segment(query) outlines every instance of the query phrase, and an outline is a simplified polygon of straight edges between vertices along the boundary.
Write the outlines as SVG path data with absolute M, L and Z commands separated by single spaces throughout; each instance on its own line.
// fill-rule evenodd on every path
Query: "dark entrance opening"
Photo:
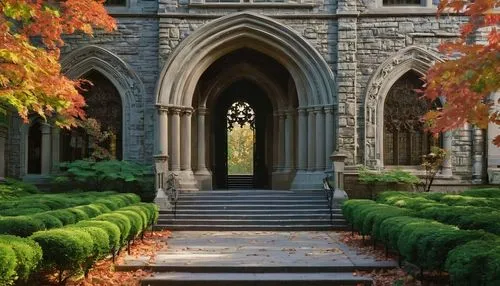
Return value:
M 30 126 L 28 136 L 28 169 L 27 167 L 28 174 L 41 174 L 41 157 L 42 139 L 41 126 L 40 122 L 35 122 Z
M 265 92 L 257 85 L 247 80 L 239 80 L 230 85 L 225 91 L 223 91 L 215 104 L 213 121 L 214 139 L 213 149 L 214 155 L 213 165 L 214 175 L 214 188 L 219 189 L 227 189 L 229 185 L 228 182 L 229 175 L 228 174 L 228 111 L 233 104 L 239 102 L 246 103 L 250 106 L 254 113 L 254 136 L 253 165 L 252 184 L 254 188 L 265 189 L 270 187 L 269 167 L 266 161 L 266 134 L 273 133 L 266 129 L 272 128 L 272 124 L 265 124 L 272 119 L 272 106 Z

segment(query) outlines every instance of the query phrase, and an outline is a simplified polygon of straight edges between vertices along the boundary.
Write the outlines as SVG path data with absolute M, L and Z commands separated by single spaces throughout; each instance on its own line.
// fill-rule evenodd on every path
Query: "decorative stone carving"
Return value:
M 388 92 L 397 79 L 410 70 L 413 70 L 422 75 L 437 61 L 443 61 L 438 54 L 423 48 L 415 46 L 410 46 L 400 51 L 382 63 L 372 76 L 368 84 L 365 100 L 364 108 L 365 116 L 365 136 L 364 140 L 365 150 L 365 164 L 371 166 L 375 166 L 377 160 L 381 160 L 383 147 L 381 143 L 383 134 L 380 127 L 383 122 L 383 105 Z

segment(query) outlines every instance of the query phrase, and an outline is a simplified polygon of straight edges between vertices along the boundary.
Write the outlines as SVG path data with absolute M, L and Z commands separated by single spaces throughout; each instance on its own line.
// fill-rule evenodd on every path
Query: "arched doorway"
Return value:
M 168 156 L 168 168 L 179 175 L 180 188 L 184 190 L 209 189 L 220 172 L 219 156 L 212 151 L 216 143 L 213 137 L 214 126 L 211 122 L 226 111 L 214 109 L 220 107 L 219 100 L 227 90 L 237 82 L 249 82 L 261 89 L 268 101 L 266 105 L 270 110 L 265 121 L 264 135 L 266 168 L 262 168 L 267 174 L 269 188 L 278 189 L 316 190 L 321 188 L 325 170 L 330 169 L 329 155 L 335 149 L 334 114 L 336 108 L 335 85 L 333 74 L 325 60 L 311 44 L 291 29 L 270 18 L 252 13 L 242 12 L 219 18 L 198 29 L 185 39 L 181 43 L 170 56 L 160 76 L 157 91 L 158 124 L 157 151 L 158 164 L 166 164 L 162 160 Z M 233 104 L 235 95 L 243 92 L 235 91 L 227 104 Z M 251 98 L 260 98 L 254 93 Z
M 29 126 L 28 137 L 28 149 L 27 156 L 28 154 L 27 169 L 27 174 L 41 174 L 42 168 L 42 136 L 41 123 L 37 120 Z
M 224 189 L 228 187 L 229 170 L 228 159 L 228 111 L 235 103 L 247 103 L 254 113 L 254 118 L 255 122 L 252 127 L 255 135 L 252 162 L 253 167 L 252 174 L 253 187 L 261 189 L 270 187 L 271 175 L 272 167 L 272 153 L 265 150 L 272 150 L 272 146 L 269 146 L 273 139 L 268 137 L 269 129 L 273 127 L 267 124 L 268 118 L 272 117 L 272 106 L 264 91 L 255 84 L 247 80 L 242 80 L 233 83 L 225 90 L 217 100 L 213 109 L 213 145 L 212 149 L 213 155 L 214 186 L 214 188 L 220 189 Z
M 81 77 L 90 82 L 84 83 L 81 89 L 81 92 L 85 99 L 87 105 L 85 109 L 87 117 L 95 119 L 101 126 L 101 130 L 112 132 L 112 135 L 104 142 L 100 145 L 110 151 L 112 157 L 121 160 L 123 157 L 122 147 L 123 121 L 123 107 L 120 95 L 118 91 L 111 81 L 98 71 L 92 70 Z M 81 128 L 74 128 L 76 129 L 62 131 L 60 137 L 61 143 L 60 160 L 64 162 L 77 160 L 89 157 L 93 151 L 90 142 L 93 139 Z

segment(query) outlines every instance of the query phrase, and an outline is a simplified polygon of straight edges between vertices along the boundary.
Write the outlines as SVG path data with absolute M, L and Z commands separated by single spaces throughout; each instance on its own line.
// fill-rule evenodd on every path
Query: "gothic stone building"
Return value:
M 76 35 L 67 37 L 61 61 L 64 73 L 69 77 L 89 79 L 95 84 L 84 92 L 89 116 L 98 118 L 106 128 L 114 131 L 111 146 L 117 158 L 150 164 L 178 172 L 182 189 L 188 190 L 225 188 L 227 180 L 227 112 L 230 107 L 244 102 L 255 111 L 254 180 L 257 188 L 288 189 L 315 189 L 320 187 L 325 170 L 331 170 L 330 155 L 335 149 L 347 154 L 347 174 L 355 174 L 359 165 L 388 168 L 399 166 L 417 173 L 422 155 L 429 152 L 431 144 L 438 144 L 452 152 L 439 175 L 440 184 L 449 185 L 483 183 L 495 179 L 494 170 L 500 165 L 498 151 L 488 143 L 497 129 L 483 130 L 470 126 L 443 134 L 434 143 L 423 131 L 419 116 L 444 102 L 426 103 L 417 99 L 414 89 L 421 86 L 420 78 L 433 63 L 444 59 L 437 51 L 438 44 L 456 37 L 464 17 L 456 15 L 436 17 L 435 3 L 431 0 L 108 0 L 109 11 L 118 21 L 118 30 L 110 34 L 98 33 L 92 38 Z M 29 124 L 23 124 L 15 114 L 1 118 L 0 145 L 0 174 L 32 180 L 39 180 L 54 172 L 58 162 L 77 159 L 86 156 L 88 140 L 80 130 L 62 131 L 34 117 Z

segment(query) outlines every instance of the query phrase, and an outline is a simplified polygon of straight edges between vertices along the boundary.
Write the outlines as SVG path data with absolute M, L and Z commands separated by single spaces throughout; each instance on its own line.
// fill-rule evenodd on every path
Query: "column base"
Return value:
M 290 188 L 292 190 L 300 191 L 317 190 L 322 190 L 323 186 L 323 178 L 325 177 L 325 173 L 322 171 L 303 171 L 303 170 L 296 173 Z
M 199 188 L 199 190 L 211 190 L 213 189 L 212 184 L 212 173 L 207 169 L 203 169 L 195 172 L 194 176 L 197 182 L 197 184 Z
M 186 170 L 182 171 L 173 171 L 177 176 L 178 187 L 180 191 L 198 191 L 199 189 L 197 182 L 195 178 L 192 170 Z
M 488 174 L 488 180 L 489 184 L 500 184 L 500 168 L 488 168 L 487 172 Z
M 279 170 L 272 173 L 272 181 L 271 183 L 272 189 L 277 190 L 289 190 L 293 179 L 295 174 L 294 170 L 289 169 L 287 170 Z

